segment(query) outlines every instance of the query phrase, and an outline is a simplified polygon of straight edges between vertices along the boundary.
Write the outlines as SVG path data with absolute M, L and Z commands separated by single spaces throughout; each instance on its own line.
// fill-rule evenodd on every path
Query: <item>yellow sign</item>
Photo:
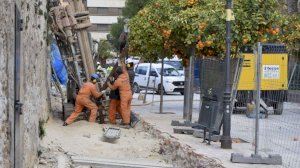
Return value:
M 226 9 L 226 21 L 231 21 L 235 20 L 235 19 L 232 9 Z
M 273 54 L 269 53 L 271 54 L 263 54 L 262 58 L 261 77 L 261 90 L 287 90 L 288 88 L 288 55 L 286 54 Z M 255 64 L 256 59 L 254 55 L 255 54 L 244 54 L 244 61 L 238 86 L 238 90 L 255 90 L 255 76 L 256 62 Z

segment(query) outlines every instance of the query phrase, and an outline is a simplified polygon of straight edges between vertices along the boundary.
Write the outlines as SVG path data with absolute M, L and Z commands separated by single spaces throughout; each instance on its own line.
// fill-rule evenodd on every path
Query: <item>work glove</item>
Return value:
M 115 77 L 112 76 L 108 77 L 109 82 L 111 82 L 111 84 L 114 80 L 114 78 Z

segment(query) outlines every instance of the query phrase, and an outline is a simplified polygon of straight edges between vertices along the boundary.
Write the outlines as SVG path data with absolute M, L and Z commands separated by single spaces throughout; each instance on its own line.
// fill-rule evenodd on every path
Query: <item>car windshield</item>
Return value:
M 165 61 L 165 63 L 174 67 L 178 70 L 183 70 L 183 67 L 180 61 Z
M 164 76 L 180 76 L 179 72 L 174 68 L 164 68 L 163 75 Z M 160 75 L 161 73 L 161 68 L 157 68 L 157 70 L 159 73 Z

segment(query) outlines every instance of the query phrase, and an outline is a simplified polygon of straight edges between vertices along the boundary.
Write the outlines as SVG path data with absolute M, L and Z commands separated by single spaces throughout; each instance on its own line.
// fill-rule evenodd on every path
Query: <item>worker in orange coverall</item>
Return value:
M 117 90 L 111 90 L 110 92 L 109 99 L 110 97 L 109 112 L 109 122 L 112 124 L 116 124 L 116 114 L 117 112 L 122 116 L 120 109 L 120 98 L 119 89 L 115 89 Z M 117 79 L 118 76 L 115 72 L 114 77 L 114 79 Z M 110 79 L 111 82 L 114 82 L 113 79 Z
M 79 92 L 76 98 L 75 107 L 74 111 L 67 119 L 64 123 L 63 126 L 66 126 L 72 123 L 79 115 L 82 111 L 84 107 L 87 107 L 90 111 L 89 123 L 90 122 L 95 122 L 96 120 L 97 115 L 98 107 L 91 99 L 91 95 L 92 96 L 95 98 L 100 98 L 103 94 L 102 92 L 98 92 L 95 84 L 99 81 L 100 77 L 98 74 L 92 74 L 91 77 L 91 82 L 85 82 L 79 91 Z
M 122 68 L 120 67 L 119 66 L 116 70 L 116 72 L 118 76 L 116 80 L 113 85 L 109 82 L 107 82 L 108 87 L 113 90 L 119 89 L 120 97 L 120 105 L 121 115 L 123 120 L 123 124 L 125 127 L 126 128 L 130 128 L 130 117 L 131 109 L 132 93 L 130 84 L 129 77 L 126 67 L 124 63 L 122 63 Z

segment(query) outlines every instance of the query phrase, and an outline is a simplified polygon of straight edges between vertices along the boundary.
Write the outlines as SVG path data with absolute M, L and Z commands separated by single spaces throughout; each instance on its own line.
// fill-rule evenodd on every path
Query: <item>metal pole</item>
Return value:
M 189 91 L 188 85 L 189 87 L 188 83 L 189 79 L 189 68 L 184 68 L 185 83 L 184 88 L 184 100 L 183 115 L 183 119 L 187 120 L 188 112 L 188 104 L 187 106 L 188 102 L 188 91 L 189 93 L 188 89 Z
M 258 51 L 256 55 L 257 55 L 256 64 L 256 104 L 255 109 L 256 113 L 255 128 L 255 155 L 258 155 L 258 151 L 259 135 L 259 122 L 260 104 L 260 96 L 261 90 L 260 92 L 261 80 L 261 68 L 262 50 L 262 46 L 260 42 L 259 41 L 257 48 Z
M 156 86 L 156 77 L 157 79 L 156 75 L 154 81 L 154 86 L 152 94 L 152 107 L 154 103 L 154 94 Z
M 146 102 L 146 98 L 148 91 L 150 79 L 151 71 L 152 66 L 152 62 L 151 61 L 150 66 L 148 78 L 147 85 L 145 92 L 143 103 L 145 104 Z
M 22 163 L 22 155 L 21 157 L 22 150 L 21 129 L 21 125 L 20 120 L 22 113 L 22 107 L 20 90 L 21 86 L 21 64 L 22 66 L 21 57 L 21 31 L 23 30 L 21 16 L 19 9 L 16 4 L 15 6 L 15 45 L 14 66 L 14 104 L 13 125 L 12 124 L 13 133 L 12 142 L 13 140 L 12 154 L 13 156 L 12 167 L 17 168 L 17 167 L 21 167 Z
M 224 105 L 223 124 L 223 134 L 221 138 L 221 148 L 226 149 L 231 149 L 232 147 L 232 141 L 230 133 L 231 129 L 231 114 L 230 110 L 231 102 L 230 104 L 231 96 L 230 77 L 230 66 L 231 46 L 231 20 L 233 20 L 232 9 L 232 0 L 227 0 L 226 3 L 226 80 L 225 84 L 224 101 Z
M 74 65 L 77 77 L 78 78 L 79 86 L 80 88 L 82 85 L 82 81 L 79 68 L 78 62 L 76 56 L 76 51 L 74 45 L 71 45 L 71 48 L 74 60 L 73 63 L 74 61 Z M 87 78 L 89 77 L 88 75 Z
M 187 109 L 188 113 L 187 117 L 187 121 L 192 121 L 193 105 L 193 95 L 194 91 L 193 93 L 194 87 L 193 83 L 194 79 L 193 81 L 194 75 L 193 76 L 194 66 L 194 59 L 195 51 L 195 47 L 191 47 L 190 51 L 189 72 L 188 87 L 189 85 L 188 92 L 188 104 L 187 102 L 188 106 Z
M 164 65 L 164 59 L 162 56 L 162 63 L 161 70 L 161 74 L 160 89 L 161 92 L 160 97 L 160 109 L 159 113 L 163 113 L 163 98 L 164 90 L 163 83 L 163 79 Z

